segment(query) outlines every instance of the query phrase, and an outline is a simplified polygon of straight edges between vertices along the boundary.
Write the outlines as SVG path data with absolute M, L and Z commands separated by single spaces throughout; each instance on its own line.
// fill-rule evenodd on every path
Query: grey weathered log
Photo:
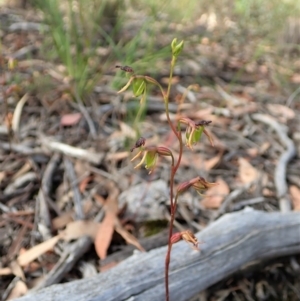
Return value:
M 178 301 L 187 300 L 206 288 L 255 262 L 286 255 L 300 253 L 300 213 L 281 213 L 277 212 L 271 213 L 245 210 L 235 213 L 226 214 L 210 225 L 204 230 L 197 234 L 197 238 L 204 243 L 201 246 L 201 252 L 193 250 L 182 241 L 173 246 L 170 270 L 170 290 L 171 300 Z M 122 300 L 157 301 L 164 300 L 165 296 L 164 279 L 164 267 L 166 246 L 146 253 L 135 254 L 107 272 L 101 273 L 95 277 L 51 286 L 18 299 L 20 301 L 48 301 L 52 300 L 61 301 L 69 300 L 76 301 L 118 301 Z

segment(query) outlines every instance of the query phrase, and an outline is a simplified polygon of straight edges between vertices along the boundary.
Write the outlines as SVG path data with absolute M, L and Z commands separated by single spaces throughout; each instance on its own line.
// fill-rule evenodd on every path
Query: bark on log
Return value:
M 277 212 L 271 213 L 256 211 L 241 211 L 241 212 L 226 214 L 196 235 L 199 241 L 205 242 L 201 246 L 201 252 L 192 250 L 185 242 L 179 242 L 173 246 L 170 269 L 170 292 L 171 300 L 176 301 L 187 300 L 213 284 L 244 268 L 251 263 L 286 255 L 300 253 L 300 213 L 281 213 Z M 165 300 L 164 271 L 166 246 L 146 253 L 135 254 L 114 268 L 95 277 L 51 286 L 18 299 L 18 301 L 64 301 L 68 300 L 77 301 L 118 301 L 122 300 L 155 301 Z

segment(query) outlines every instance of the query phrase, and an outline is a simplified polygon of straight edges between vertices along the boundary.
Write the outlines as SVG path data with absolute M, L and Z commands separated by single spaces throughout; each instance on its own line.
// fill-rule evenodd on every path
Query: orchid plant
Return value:
M 191 188 L 196 190 L 200 194 L 207 189 L 218 184 L 211 183 L 199 176 L 178 184 L 176 191 L 174 179 L 181 162 L 184 145 L 184 141 L 188 148 L 192 149 L 194 144 L 198 143 L 203 133 L 207 136 L 213 147 L 213 139 L 205 128 L 212 122 L 207 120 L 196 121 L 196 122 L 185 116 L 177 116 L 175 123 L 170 119 L 169 108 L 170 94 L 174 69 L 178 56 L 182 52 L 184 45 L 184 41 L 178 42 L 176 38 L 171 43 L 172 58 L 170 66 L 170 72 L 167 91 L 153 78 L 145 75 L 136 75 L 131 67 L 127 66 L 115 66 L 131 75 L 128 82 L 118 93 L 122 93 L 131 86 L 135 97 L 140 97 L 140 101 L 143 106 L 147 99 L 147 86 L 154 85 L 159 88 L 163 97 L 165 108 L 165 112 L 168 124 L 178 141 L 178 155 L 176 159 L 171 151 L 168 147 L 160 146 L 146 145 L 146 138 L 140 137 L 130 151 L 138 150 L 137 154 L 132 159 L 132 161 L 141 158 L 139 163 L 134 167 L 137 168 L 143 165 L 151 173 L 155 167 L 159 156 L 167 157 L 171 157 L 170 176 L 170 220 L 169 227 L 168 246 L 165 261 L 165 281 L 166 301 L 170 300 L 169 287 L 169 268 L 171 257 L 171 251 L 173 244 L 181 240 L 191 243 L 193 247 L 198 250 L 199 243 L 192 231 L 187 230 L 173 234 L 173 229 L 178 200 L 181 194 Z M 185 139 L 183 139 L 182 130 L 185 126 Z

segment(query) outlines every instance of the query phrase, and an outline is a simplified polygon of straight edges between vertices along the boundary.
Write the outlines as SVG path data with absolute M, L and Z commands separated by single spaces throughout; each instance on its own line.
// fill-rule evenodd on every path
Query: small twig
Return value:
M 223 99 L 229 104 L 233 106 L 236 106 L 241 104 L 241 100 L 234 96 L 227 93 L 220 85 L 216 85 L 216 89 Z
M 289 107 L 295 98 L 299 93 L 300 91 L 300 87 L 298 87 L 289 97 L 286 103 L 287 104 L 285 105 Z
M 8 299 L 7 298 L 12 290 L 15 286 L 18 281 L 20 281 L 20 277 L 17 276 L 13 278 L 13 279 L 7 287 L 3 293 L 1 300 L 3 301 Z
M 177 84 L 176 87 L 177 91 L 187 98 L 191 103 L 195 103 L 197 100 L 197 99 L 194 92 L 187 88 L 179 84 Z
M 43 175 L 42 183 L 42 187 L 41 187 L 45 195 L 49 195 L 52 188 L 52 183 L 51 179 L 55 171 L 61 160 L 61 155 L 57 153 L 53 155 L 46 168 Z
M 14 133 L 14 135 L 18 137 L 19 131 L 19 126 L 22 112 L 23 108 L 29 97 L 28 93 L 26 93 L 19 101 L 16 107 L 13 115 L 12 124 L 12 129 Z
M 82 200 L 80 192 L 78 186 L 76 182 L 77 182 L 76 174 L 72 163 L 66 156 L 64 159 L 64 161 L 65 169 L 67 177 L 71 186 L 73 193 L 74 205 L 75 209 L 75 213 L 76 219 L 82 220 L 83 218 L 84 220 L 84 214 L 82 206 Z
M 233 211 L 240 210 L 244 207 L 251 205 L 257 204 L 266 201 L 266 198 L 262 197 L 254 197 L 256 198 L 246 199 L 248 200 L 239 201 L 238 203 L 234 204 L 233 203 L 232 209 Z
M 6 213 L 13 212 L 17 209 L 13 208 L 12 208 L 5 205 L 0 202 L 0 210 L 1 210 Z
M 145 248 L 146 252 L 156 248 L 160 247 L 165 246 L 168 239 L 168 234 L 167 230 L 164 230 L 164 231 L 152 236 L 144 238 L 140 240 L 141 245 Z M 108 255 L 108 257 L 102 260 L 101 261 L 101 265 L 102 267 L 108 265 L 112 263 L 118 263 L 127 258 L 131 256 L 136 249 L 135 247 L 131 245 L 127 245 L 119 251 L 112 254 Z
M 286 180 L 286 171 L 288 162 L 296 155 L 296 148 L 294 142 L 287 136 L 287 132 L 285 128 L 274 119 L 267 115 L 259 114 L 255 114 L 251 116 L 254 120 L 262 122 L 268 125 L 274 129 L 281 143 L 286 147 L 286 151 L 283 152 L 279 158 L 278 163 L 275 169 L 274 179 L 275 185 L 277 192 L 277 197 L 280 203 L 280 209 L 283 213 L 291 210 L 291 203 L 287 197 L 288 188 Z
M 50 204 L 53 209 L 57 210 L 56 206 L 51 200 L 49 196 L 52 185 L 52 177 L 60 160 L 60 154 L 55 154 L 48 163 L 43 175 L 41 186 L 38 193 L 37 200 L 36 204 L 37 204 L 35 220 L 37 224 L 41 224 L 45 227 L 43 228 L 49 230 L 46 232 L 49 232 L 52 227 L 52 224 L 48 204 Z M 40 233 L 43 235 L 43 232 Z M 46 237 L 43 238 L 46 240 Z M 50 235 L 50 233 L 46 233 Z
M 31 230 L 35 229 L 34 228 L 33 224 L 31 222 L 27 222 L 26 220 L 13 216 L 8 216 L 10 215 L 6 214 L 2 216 L 5 220 L 9 220 L 15 223 L 25 226 Z M 23 238 L 24 234 L 22 237 Z
M 86 120 L 87 123 L 91 134 L 93 139 L 96 139 L 97 137 L 97 132 L 93 121 L 89 113 L 83 103 L 77 92 L 75 92 L 75 96 L 78 106 L 79 109 L 83 115 Z
M 226 211 L 231 202 L 238 198 L 239 196 L 250 188 L 254 182 L 252 182 L 245 184 L 245 185 L 234 190 L 228 195 L 222 203 L 216 214 L 216 216 L 214 216 L 214 219 L 218 218 L 220 216 L 225 213 L 226 213 Z
M 11 58 L 20 61 L 18 60 L 23 60 L 31 56 L 40 49 L 35 45 L 27 45 L 29 46 L 25 46 L 15 52 L 11 54 Z
M 31 22 L 18 22 L 10 25 L 8 29 L 10 32 L 25 31 L 46 31 L 50 28 L 46 25 L 41 23 Z
M 49 139 L 51 138 L 44 137 L 40 137 L 41 143 L 46 147 L 54 151 L 57 151 L 66 155 L 80 159 L 82 159 L 94 164 L 98 165 L 101 163 L 104 156 L 103 154 L 94 153 L 90 151 L 79 148 L 74 147 L 57 141 L 51 140 Z
M 13 242 L 10 247 L 7 254 L 7 260 L 11 261 L 14 257 L 14 256 L 18 254 L 19 251 L 22 246 L 23 239 L 26 233 L 31 226 L 32 224 L 30 223 L 31 217 L 31 216 L 28 217 L 24 219 L 26 220 L 23 220 L 24 223 L 22 228 L 18 231 L 18 233 L 14 238 Z
M 64 252 L 60 259 L 53 268 L 38 285 L 33 288 L 32 291 L 36 291 L 37 290 L 51 285 L 60 282 L 64 275 L 70 271 L 81 257 L 88 251 L 91 246 L 92 242 L 90 238 L 85 236 L 80 238 L 74 243 L 67 244 Z M 102 220 L 104 214 L 104 210 L 101 210 L 97 215 L 93 221 L 98 222 Z
M 82 237 L 75 242 L 71 244 L 67 244 L 65 250 L 63 254 L 55 265 L 42 281 L 37 284 L 32 290 L 33 291 L 46 287 L 59 282 L 64 276 L 64 275 L 70 271 L 78 260 L 87 252 L 90 247 L 92 242 L 90 238 L 85 236 L 86 237 Z
M 87 169 L 92 172 L 100 175 L 106 178 L 115 182 L 116 183 L 118 183 L 120 179 L 116 178 L 118 177 L 113 175 L 112 174 L 105 171 L 101 169 L 93 167 L 94 166 L 88 166 Z
M 183 227 L 180 223 L 175 220 L 177 219 L 174 219 L 173 224 L 173 226 L 177 228 L 178 231 L 183 231 L 187 229 Z M 168 221 L 170 224 L 171 219 L 171 215 L 166 209 L 165 216 L 165 217 Z
M 3 194 L 6 195 L 12 194 L 15 190 L 23 186 L 27 183 L 33 182 L 37 180 L 37 176 L 35 172 L 29 172 L 25 174 L 21 176 L 20 176 L 16 179 L 4 189 Z
M 9 130 L 8 130 L 7 126 L 3 125 L 0 125 L 0 135 L 8 135 L 9 134 Z
M 0 148 L 7 151 L 13 151 L 21 154 L 30 156 L 31 155 L 37 155 L 39 154 L 46 155 L 44 151 L 40 148 L 31 148 L 25 145 L 21 144 L 11 144 L 4 142 L 0 142 Z

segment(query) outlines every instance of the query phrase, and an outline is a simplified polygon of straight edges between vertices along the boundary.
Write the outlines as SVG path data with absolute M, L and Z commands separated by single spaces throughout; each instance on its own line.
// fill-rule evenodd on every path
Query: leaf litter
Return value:
M 141 243 L 143 223 L 147 221 L 165 219 L 164 210 L 168 210 L 168 162 L 162 160 L 150 177 L 142 170 L 133 172 L 127 142 L 136 138 L 136 131 L 123 117 L 128 107 L 114 104 L 117 94 L 106 87 L 107 83 L 100 81 L 97 87 L 85 104 L 90 111 L 91 119 L 97 126 L 98 139 L 92 139 L 85 117 L 71 102 L 63 73 L 49 67 L 41 54 L 37 54 L 31 59 L 21 60 L 14 71 L 5 70 L 1 77 L 2 88 L 8 102 L 7 110 L 0 111 L 0 238 L 2 244 L 0 274 L 3 278 L 0 289 L 7 300 L 23 295 L 28 291 L 31 277 L 38 281 L 49 274 L 62 257 L 62 253 L 82 238 L 87 237 L 94 243 L 85 251 L 96 272 L 102 270 L 101 261 L 126 245 L 131 244 L 141 251 L 145 249 Z M 280 90 L 274 76 L 267 77 L 269 70 L 274 70 L 272 61 L 266 60 L 260 67 L 252 63 L 248 56 L 252 45 L 239 49 L 246 56 L 241 60 L 238 53 L 229 55 L 228 49 L 219 43 L 212 43 L 208 40 L 199 46 L 188 45 L 186 50 L 196 57 L 188 59 L 193 62 L 186 65 L 185 75 L 178 74 L 174 80 L 174 100 L 181 98 L 182 86 L 190 86 L 198 71 L 206 81 L 214 80 L 214 85 L 203 83 L 199 89 L 190 91 L 185 104 L 179 107 L 180 112 L 191 118 L 212 120 L 212 126 L 208 129 L 215 142 L 214 150 L 206 141 L 194 147 L 194 153 L 185 153 L 183 165 L 178 174 L 178 182 L 194 177 L 195 170 L 219 185 L 208 190 L 203 198 L 193 193 L 185 194 L 177 221 L 181 227 L 197 230 L 205 228 L 233 191 L 242 191 L 237 198 L 231 199 L 228 208 L 243 208 L 244 204 L 258 210 L 280 211 L 273 174 L 285 147 L 272 129 L 251 118 L 255 112 L 267 113 L 288 128 L 287 134 L 300 150 L 300 140 L 295 138 L 300 131 L 299 124 L 300 108 L 296 98 L 289 107 L 286 100 L 291 96 Z M 166 141 L 172 148 L 176 148 L 165 124 L 162 100 L 149 95 L 149 107 L 142 128 L 149 136 L 149 142 Z M 70 158 L 75 167 L 80 198 L 85 219 L 78 220 L 75 213 L 74 192 L 66 179 L 65 165 L 59 163 L 50 167 L 50 174 L 44 173 L 54 153 L 59 153 L 64 157 Z M 299 211 L 300 160 L 293 159 L 287 166 L 286 178 L 293 211 Z M 21 43 L 31 43 L 32 38 L 39 44 L 43 37 L 39 34 L 29 36 L 28 32 L 11 34 L 12 40 L 4 31 L 3 42 L 3 53 L 7 55 Z M 51 224 L 45 229 L 44 218 L 38 208 L 41 204 L 40 198 L 36 198 L 44 178 L 48 188 L 43 192 Z M 36 79 L 36 75 L 50 74 L 49 82 L 42 86 L 37 85 L 31 93 L 27 93 L 30 86 Z M 78 264 L 74 261 L 71 273 L 62 276 L 61 281 L 70 281 L 78 276 Z M 257 292 L 271 290 L 267 284 L 250 279 Z M 235 78 L 234 68 L 242 68 L 248 58 L 246 72 Z M 204 65 L 199 69 L 198 57 L 206 57 L 209 73 Z M 22 76 L 22 84 L 12 85 L 10 80 L 16 75 Z M 289 275 L 290 262 L 285 271 L 272 267 L 279 274 Z M 298 73 L 289 74 L 291 83 L 298 83 Z M 174 101 L 171 106 L 174 121 L 178 107 Z M 226 296 L 236 290 L 241 299 L 238 289 L 243 285 L 239 282 L 236 289 L 226 290 Z M 266 196 L 265 202 L 252 202 L 256 197 Z M 240 189 L 256 181 L 255 189 Z M 262 172 L 268 176 L 265 181 L 259 181 Z M 264 271 L 263 278 L 270 279 L 268 272 Z M 56 88 L 47 89 L 48 84 Z M 0 103 L 4 99 L 1 92 Z M 21 212 L 31 212 L 28 216 Z M 162 61 L 162 69 L 166 67 Z M 243 287 L 244 295 L 247 288 Z

